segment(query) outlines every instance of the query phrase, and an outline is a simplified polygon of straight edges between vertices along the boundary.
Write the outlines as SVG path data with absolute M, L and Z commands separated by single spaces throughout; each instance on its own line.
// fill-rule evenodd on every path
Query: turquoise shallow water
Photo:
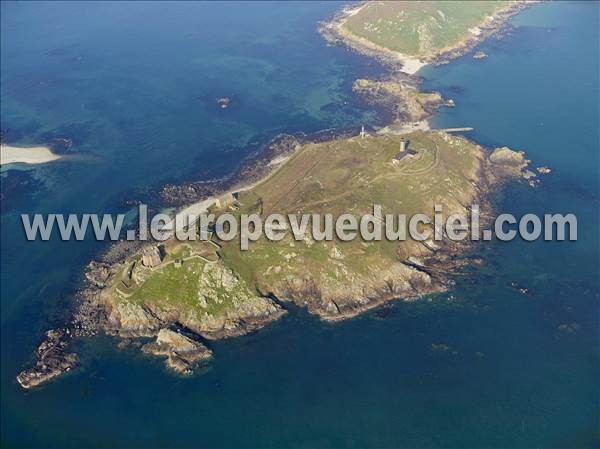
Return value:
M 356 102 L 350 88 L 353 78 L 379 72 L 379 66 L 344 50 L 325 46 L 315 31 L 316 22 L 330 15 L 340 4 L 311 2 L 274 4 L 98 4 L 94 3 L 2 4 L 2 128 L 12 130 L 18 142 L 35 142 L 50 136 L 69 135 L 80 159 L 26 172 L 31 186 L 16 185 L 4 174 L 3 191 L 12 193 L 2 203 L 1 329 L 2 447 L 591 447 L 599 445 L 600 396 L 599 289 L 598 3 L 549 3 L 533 7 L 513 20 L 514 30 L 502 39 L 480 45 L 490 58 L 477 62 L 468 55 L 444 67 L 423 69 L 425 85 L 455 99 L 458 107 L 441 111 L 434 121 L 438 126 L 474 126 L 471 137 L 486 145 L 504 145 L 525 150 L 535 166 L 548 165 L 554 170 L 536 190 L 517 183 L 495 199 L 503 213 L 577 213 L 579 241 L 558 243 L 515 241 L 478 247 L 487 264 L 459 280 L 451 292 L 411 304 L 397 303 L 345 323 L 326 325 L 298 310 L 258 334 L 212 344 L 216 357 L 206 374 L 183 380 L 166 373 L 161 361 L 140 355 L 135 349 L 118 351 L 108 339 L 81 342 L 82 369 L 35 392 L 21 392 L 14 380 L 48 326 L 61 321 L 83 265 L 102 246 L 95 243 L 26 243 L 18 224 L 18 213 L 120 211 L 122 197 L 134 197 L 170 181 L 215 177 L 228 173 L 247 153 L 279 132 L 313 131 L 379 121 L 375 115 Z M 226 112 L 214 107 L 213 99 L 232 94 L 235 104 Z M 558 331 L 559 324 L 577 323 L 580 329 L 572 335 Z M 531 295 L 521 295 L 509 286 L 512 281 L 530 288 Z M 431 351 L 433 343 L 449 345 L 449 351 Z

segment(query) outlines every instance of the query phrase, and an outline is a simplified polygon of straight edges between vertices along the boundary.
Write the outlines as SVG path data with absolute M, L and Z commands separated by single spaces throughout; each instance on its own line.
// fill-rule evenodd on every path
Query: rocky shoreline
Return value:
M 370 2 L 361 1 L 359 5 L 351 5 L 347 6 L 333 16 L 330 20 L 324 21 L 319 24 L 318 30 L 325 40 L 332 45 L 343 45 L 360 54 L 377 59 L 385 65 L 395 70 L 399 70 L 410 75 L 414 74 L 426 64 L 439 65 L 446 64 L 451 60 L 461 56 L 472 50 L 475 46 L 491 36 L 503 30 L 510 18 L 537 1 L 533 0 L 517 0 L 499 11 L 493 16 L 488 18 L 478 26 L 479 33 L 471 35 L 451 47 L 428 53 L 418 57 L 406 55 L 375 44 L 368 40 L 353 34 L 344 29 L 343 25 L 348 18 L 355 14 Z
M 16 379 L 19 384 L 25 389 L 30 389 L 59 376 L 64 373 L 69 371 L 75 367 L 77 360 L 76 354 L 66 352 L 65 350 L 71 340 L 69 328 L 65 329 L 51 330 L 46 333 L 46 337 L 37 348 L 36 353 L 36 361 L 34 366 L 19 373 Z
M 322 295 L 320 286 L 300 279 L 280 288 L 271 288 L 268 293 L 259 293 L 252 301 L 245 301 L 219 319 L 198 320 L 181 314 L 179 310 L 167 310 L 147 304 L 115 303 L 108 287 L 123 270 L 128 251 L 110 261 L 91 261 L 85 272 L 87 287 L 78 294 L 76 311 L 72 322 L 63 329 L 49 331 L 38 349 L 36 365 L 18 374 L 17 379 L 23 388 L 32 388 L 71 370 L 76 364 L 77 356 L 66 351 L 71 339 L 103 333 L 125 341 L 142 338 L 155 338 L 154 342 L 143 345 L 143 352 L 166 358 L 166 366 L 178 374 L 188 375 L 211 359 L 212 353 L 209 348 L 211 340 L 235 337 L 255 332 L 286 314 L 285 303 L 290 301 L 327 321 L 338 321 L 354 317 L 394 299 L 413 300 L 426 295 L 447 290 L 453 283 L 452 276 L 457 270 L 470 263 L 470 258 L 465 256 L 471 245 L 465 242 L 443 242 L 423 242 L 419 257 L 411 256 L 388 273 L 379 273 L 381 281 L 357 290 L 346 290 L 343 303 Z M 528 172 L 524 155 L 502 147 L 482 159 L 475 182 L 474 195 L 469 201 L 484 204 L 492 187 L 509 178 L 521 177 Z M 222 280 L 236 277 L 225 265 L 217 265 L 220 287 L 228 284 Z M 395 283 L 388 279 L 405 278 L 406 273 L 411 273 L 408 282 Z M 262 171 L 247 167 L 247 172 L 254 175 Z
M 297 278 L 281 286 L 270 286 L 270 293 L 284 303 L 292 302 L 299 307 L 304 307 L 311 313 L 323 320 L 332 322 L 350 319 L 393 300 L 413 301 L 428 295 L 447 291 L 454 283 L 454 276 L 471 263 L 480 263 L 479 257 L 470 253 L 478 241 L 463 240 L 459 242 L 444 239 L 440 241 L 429 240 L 421 242 L 416 255 L 410 255 L 399 263 L 377 272 L 377 276 L 354 285 L 345 285 L 339 291 L 327 289 L 311 280 Z M 462 201 L 464 213 L 469 216 L 468 204 L 477 204 L 481 206 L 480 225 L 483 229 L 492 223 L 495 217 L 493 205 L 490 200 L 490 194 L 506 182 L 514 180 L 530 180 L 531 173 L 528 169 L 530 161 L 526 160 L 523 152 L 514 151 L 506 147 L 498 148 L 492 151 L 486 150 L 478 145 L 480 152 L 480 164 L 471 181 L 473 186 L 472 195 Z
M 395 73 L 376 80 L 370 79 L 357 79 L 353 85 L 353 91 L 365 99 L 369 104 L 386 110 L 392 117 L 393 123 L 408 124 L 424 121 L 433 115 L 437 109 L 443 106 L 448 107 L 454 107 L 454 101 L 444 99 L 439 92 L 423 92 L 419 90 L 419 84 L 415 77 L 404 74 Z
M 121 242 L 113 245 L 99 261 L 92 261 L 85 270 L 87 287 L 77 294 L 74 318 L 64 329 L 49 331 L 37 351 L 35 365 L 19 374 L 16 379 L 23 388 L 32 388 L 73 369 L 77 361 L 76 355 L 66 351 L 73 338 L 104 333 L 125 341 L 140 338 L 153 338 L 141 348 L 146 353 L 165 358 L 167 367 L 177 373 L 188 376 L 211 359 L 210 341 L 244 335 L 258 330 L 286 314 L 285 303 L 290 300 L 325 320 L 336 321 L 351 318 L 391 300 L 399 298 L 410 300 L 429 294 L 447 290 L 452 284 L 452 274 L 472 261 L 466 254 L 471 244 L 446 242 L 442 244 L 424 242 L 419 257 L 409 257 L 400 266 L 390 270 L 390 278 L 400 273 L 412 273 L 407 284 L 383 281 L 351 291 L 352 297 L 340 305 L 333 300 L 322 300 L 321 286 L 300 279 L 249 298 L 218 319 L 198 319 L 183 315 L 177 310 L 166 310 L 146 305 L 118 304 L 111 300 L 108 286 L 124 269 L 125 260 L 146 245 L 139 242 Z M 293 153 L 298 146 L 313 141 L 330 139 L 332 134 L 339 135 L 340 131 L 330 131 L 309 139 L 303 135 L 281 135 L 247 158 L 233 175 L 221 180 L 165 186 L 160 193 L 161 199 L 168 204 L 181 206 L 264 179 Z M 423 93 L 418 90 L 418 80 L 407 75 L 389 76 L 380 80 L 357 80 L 353 90 L 376 106 L 391 108 L 396 122 L 408 124 L 429 118 L 440 105 L 453 106 L 436 93 Z M 508 178 L 520 177 L 527 173 L 527 162 L 522 154 L 501 148 L 482 160 L 474 184 L 475 196 L 469 199 L 484 204 L 492 187 Z M 441 63 L 444 59 L 461 55 L 477 43 L 479 38 L 431 58 L 430 63 Z M 396 67 L 401 60 L 386 53 L 356 46 L 355 50 L 375 56 Z M 489 28 L 485 37 L 496 31 L 502 22 L 523 8 L 526 3 L 520 2 L 508 10 Z M 331 33 L 347 11 L 321 27 L 321 32 L 329 40 L 342 38 Z M 216 264 L 219 279 L 230 279 L 232 275 L 224 264 Z M 345 41 L 351 47 L 356 44 Z

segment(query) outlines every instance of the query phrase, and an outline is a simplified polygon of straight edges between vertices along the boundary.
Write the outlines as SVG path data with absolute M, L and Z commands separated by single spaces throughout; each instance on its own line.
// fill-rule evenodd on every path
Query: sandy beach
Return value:
M 53 153 L 52 153 L 49 148 L 41 146 L 31 147 L 17 147 L 6 145 L 0 145 L 0 165 L 15 163 L 36 164 L 41 164 L 57 160 L 62 157 Z

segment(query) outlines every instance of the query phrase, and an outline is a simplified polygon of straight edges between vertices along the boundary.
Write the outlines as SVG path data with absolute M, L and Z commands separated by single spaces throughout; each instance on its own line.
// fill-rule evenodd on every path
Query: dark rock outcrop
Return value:
M 66 353 L 65 350 L 69 340 L 69 331 L 61 330 L 49 330 L 46 335 L 46 339 L 41 343 L 36 352 L 37 357 L 37 361 L 34 367 L 23 371 L 17 376 L 17 380 L 22 387 L 26 389 L 30 389 L 71 370 L 75 365 L 77 361 L 77 356 L 72 353 Z

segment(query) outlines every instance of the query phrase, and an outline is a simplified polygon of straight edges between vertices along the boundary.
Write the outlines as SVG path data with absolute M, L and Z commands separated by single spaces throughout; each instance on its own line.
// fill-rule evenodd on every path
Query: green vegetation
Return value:
M 263 220 L 270 214 L 333 214 L 334 218 L 344 213 L 350 213 L 358 217 L 366 213 L 372 213 L 374 204 L 382 205 L 384 214 L 406 214 L 427 213 L 433 216 L 433 204 L 443 204 L 445 216 L 465 211 L 463 204 L 468 204 L 474 194 L 472 181 L 477 179 L 482 155 L 480 148 L 465 139 L 440 132 L 415 132 L 406 136 L 380 135 L 362 138 L 339 139 L 306 146 L 296 153 L 275 173 L 261 184 L 239 196 L 241 207 L 238 212 L 261 212 Z M 388 241 L 366 242 L 359 238 L 346 243 L 337 239 L 329 242 L 313 240 L 310 236 L 312 225 L 308 225 L 308 238 L 297 242 L 289 232 L 285 239 L 279 242 L 270 241 L 263 237 L 259 241 L 251 243 L 249 251 L 240 251 L 238 241 L 224 242 L 221 253 L 226 263 L 261 291 L 284 296 L 295 289 L 318 289 L 317 295 L 339 297 L 349 290 L 360 291 L 361 286 L 375 284 L 388 274 L 391 266 L 396 266 L 413 255 L 420 255 L 424 249 L 422 243 L 410 240 L 399 242 Z M 409 140 L 408 149 L 415 154 L 393 162 L 400 149 L 400 141 L 403 137 Z
M 222 315 L 234 302 L 236 298 L 251 297 L 253 293 L 244 281 L 237 278 L 220 260 L 216 252 L 218 247 L 211 242 L 179 242 L 173 239 L 164 244 L 163 249 L 165 254 L 161 264 L 153 268 L 146 267 L 142 264 L 140 255 L 136 255 L 127 260 L 120 277 L 114 282 L 113 292 L 118 298 L 136 304 L 155 304 L 166 310 L 174 308 L 187 315 L 193 315 L 198 318 L 205 314 L 212 316 Z
M 205 265 L 205 262 L 199 259 L 186 261 L 181 267 L 176 268 L 174 264 L 167 265 L 161 268 L 157 268 L 153 274 L 136 290 L 130 298 L 131 302 L 140 302 L 153 301 L 169 303 L 175 303 L 187 307 L 196 307 L 198 303 L 198 289 L 199 279 Z
M 488 16 L 509 5 L 508 1 L 486 1 L 456 1 L 380 1 L 370 2 L 360 9 L 356 14 L 349 16 L 343 25 L 343 29 L 354 35 L 365 39 L 375 45 L 410 56 L 425 58 L 458 45 L 462 41 L 473 35 L 474 28 L 480 26 Z
M 323 297 L 335 298 L 337 303 L 360 296 L 366 285 L 376 289 L 391 278 L 411 284 L 414 273 L 403 264 L 410 256 L 423 256 L 423 243 L 414 241 L 364 241 L 359 238 L 352 241 L 318 241 L 312 237 L 312 221 L 303 240 L 295 240 L 290 229 L 282 242 L 269 241 L 264 235 L 246 251 L 240 250 L 239 241 L 182 243 L 174 240 L 165 243 L 163 263 L 153 268 L 145 267 L 137 255 L 125 264 L 120 280 L 115 281 L 114 288 L 121 299 L 132 303 L 157 305 L 164 310 L 176 310 L 195 317 L 218 316 L 256 300 L 256 292 L 294 298 L 298 295 L 302 302 L 321 301 Z M 433 214 L 433 204 L 443 204 L 445 216 L 464 211 L 464 204 L 469 204 L 474 194 L 473 180 L 477 180 L 482 154 L 480 148 L 465 139 L 440 132 L 419 132 L 406 135 L 377 135 L 306 144 L 267 179 L 250 190 L 240 192 L 236 206 L 226 211 L 235 215 L 257 213 L 265 220 L 268 215 L 332 214 L 334 222 L 338 215 L 349 213 L 357 217 L 373 212 L 373 204 L 381 205 L 385 214 Z M 408 139 L 408 154 L 397 160 L 402 138 Z

